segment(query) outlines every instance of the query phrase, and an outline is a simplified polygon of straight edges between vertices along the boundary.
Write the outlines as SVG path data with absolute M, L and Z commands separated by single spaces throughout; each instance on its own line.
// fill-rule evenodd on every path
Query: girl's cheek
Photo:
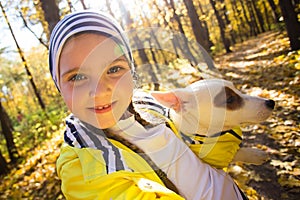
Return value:
M 72 110 L 73 104 L 73 94 L 69 93 L 66 95 L 67 94 L 63 95 L 63 97 L 64 101 L 67 106 L 72 113 L 73 108 Z
M 123 87 L 129 87 L 129 88 L 133 87 L 134 83 L 132 76 L 130 71 L 127 72 L 120 78 L 118 80 L 115 84 L 116 86 Z
M 75 90 L 76 91 L 73 86 L 69 85 L 63 85 L 61 88 L 61 93 L 65 103 L 70 110 L 72 111 L 74 109 L 72 109 L 74 105 L 72 104 L 76 101 L 74 101 L 76 95 L 75 92 L 76 94 Z

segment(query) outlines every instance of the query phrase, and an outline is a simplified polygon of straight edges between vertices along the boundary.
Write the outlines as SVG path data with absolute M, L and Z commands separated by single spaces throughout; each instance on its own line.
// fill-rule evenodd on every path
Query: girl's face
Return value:
M 69 39 L 64 46 L 60 56 L 59 67 L 59 80 L 61 93 L 67 106 L 73 114 L 81 120 L 91 124 L 96 127 L 103 129 L 111 127 L 120 119 L 129 106 L 131 99 L 134 85 L 130 67 L 121 49 L 113 40 L 101 35 L 92 33 L 84 33 Z

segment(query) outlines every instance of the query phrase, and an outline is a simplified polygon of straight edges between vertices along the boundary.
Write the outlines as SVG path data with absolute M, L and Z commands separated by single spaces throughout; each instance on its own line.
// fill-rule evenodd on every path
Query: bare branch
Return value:
M 48 50 L 48 44 L 44 42 L 42 38 L 37 36 L 35 32 L 29 27 L 21 11 L 19 11 L 19 13 L 25 27 L 39 40 L 41 44 L 47 48 Z

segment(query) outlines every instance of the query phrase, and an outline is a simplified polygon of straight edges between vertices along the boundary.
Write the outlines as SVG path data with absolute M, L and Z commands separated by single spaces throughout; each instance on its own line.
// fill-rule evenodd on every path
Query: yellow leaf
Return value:
M 281 185 L 287 187 L 292 187 L 290 188 L 296 187 L 300 187 L 300 180 L 299 180 L 292 176 L 288 176 L 288 177 L 285 175 L 281 175 L 278 180 L 278 181 L 280 184 Z

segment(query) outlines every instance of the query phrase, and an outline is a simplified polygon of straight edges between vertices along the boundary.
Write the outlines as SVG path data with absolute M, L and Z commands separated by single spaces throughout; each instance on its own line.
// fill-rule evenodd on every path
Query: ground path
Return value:
M 245 127 L 245 135 L 243 145 L 263 149 L 270 153 L 270 160 L 261 166 L 247 165 L 238 164 L 231 167 L 229 170 L 242 187 L 247 193 L 250 199 L 279 200 L 285 199 L 294 200 L 299 199 L 300 195 L 300 165 L 299 161 L 300 155 L 300 82 L 300 51 L 296 52 L 290 52 L 288 45 L 288 38 L 283 34 L 279 32 L 268 32 L 250 40 L 244 42 L 235 46 L 232 53 L 215 57 L 217 67 L 224 76 L 225 79 L 232 80 L 239 89 L 249 94 L 259 95 L 276 101 L 276 107 L 272 116 L 264 123 L 252 126 Z

